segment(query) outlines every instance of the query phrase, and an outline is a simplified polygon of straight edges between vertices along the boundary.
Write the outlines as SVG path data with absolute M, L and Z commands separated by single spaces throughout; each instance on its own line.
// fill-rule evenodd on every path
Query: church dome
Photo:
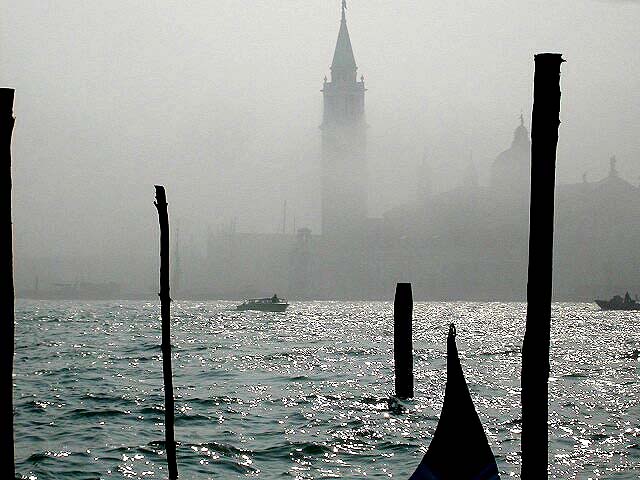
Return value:
M 520 125 L 515 129 L 512 143 L 510 148 L 501 153 L 494 161 L 491 170 L 491 178 L 490 182 L 491 186 L 495 191 L 506 192 L 510 191 L 519 195 L 528 195 L 529 189 L 530 161 L 530 152 L 531 144 L 528 131 L 524 124 L 524 118 L 522 114 L 520 117 Z
M 520 116 L 520 125 L 515 129 L 514 136 L 512 144 L 512 148 L 516 147 L 517 148 L 530 148 L 530 140 L 528 131 L 524 125 L 524 119 L 522 113 Z

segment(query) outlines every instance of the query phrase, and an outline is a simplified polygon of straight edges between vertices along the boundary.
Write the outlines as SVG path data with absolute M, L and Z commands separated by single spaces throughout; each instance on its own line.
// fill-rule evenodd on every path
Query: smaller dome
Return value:
M 515 129 L 514 134 L 514 138 L 512 143 L 512 147 L 529 148 L 530 146 L 529 134 L 528 131 L 524 125 L 524 118 L 522 114 L 520 116 L 520 125 Z
M 499 155 L 492 164 L 490 184 L 492 188 L 505 192 L 508 191 L 522 195 L 528 195 L 529 189 L 530 163 L 530 150 L 531 144 L 528 131 L 524 125 L 524 119 L 522 114 L 520 117 L 520 125 L 515 129 L 513 141 L 511 147 Z

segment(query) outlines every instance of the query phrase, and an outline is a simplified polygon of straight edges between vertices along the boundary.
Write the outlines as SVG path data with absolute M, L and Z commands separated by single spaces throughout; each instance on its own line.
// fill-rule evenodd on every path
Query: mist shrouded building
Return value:
M 531 143 L 528 132 L 524 124 L 524 117 L 521 113 L 520 118 L 520 125 L 515 129 L 512 143 L 510 148 L 501 153 L 492 164 L 491 171 L 490 187 L 495 190 L 503 194 L 514 196 L 523 197 L 528 200 L 529 192 L 531 161 Z
M 323 88 L 324 107 L 321 127 L 322 135 L 322 234 L 331 237 L 343 237 L 362 232 L 367 215 L 366 127 L 364 105 L 365 86 L 363 77 L 357 80 L 357 67 L 346 22 L 345 7 L 343 3 L 341 22 L 331 67 L 331 78 L 329 82 L 325 76 Z
M 173 272 L 181 279 L 177 298 L 235 298 L 279 294 L 295 299 L 391 299 L 397 281 L 412 281 L 415 299 L 453 299 L 510 300 L 526 298 L 529 186 L 531 141 L 522 115 L 515 128 L 509 148 L 498 155 L 492 164 L 489 185 L 480 185 L 472 163 L 456 189 L 437 193 L 430 187 L 434 173 L 426 156 L 416 182 L 420 192 L 412 202 L 392 208 L 380 220 L 367 217 L 368 180 L 366 150 L 365 85 L 358 73 L 343 6 L 330 77 L 323 84 L 324 111 L 320 129 L 321 151 L 314 161 L 321 157 L 321 190 L 322 232 L 312 232 L 307 228 L 273 234 L 240 232 L 234 223 L 208 236 L 206 252 L 183 248 L 180 267 Z M 588 299 L 629 291 L 640 294 L 640 252 L 636 247 L 640 240 L 640 188 L 623 179 L 612 158 L 608 176 L 599 181 L 557 185 L 554 274 L 554 293 L 557 299 Z M 66 260 L 58 266 L 24 259 L 17 264 L 18 295 L 29 288 L 41 297 L 46 283 L 53 285 L 53 297 L 59 289 L 73 284 L 77 295 L 83 284 L 87 296 L 97 289 L 81 279 L 120 280 L 124 277 L 113 270 L 113 262 L 85 261 L 81 263 L 101 266 L 89 275 L 82 274 L 87 268 Z M 142 261 L 135 269 L 144 273 L 134 283 L 154 293 L 156 281 L 153 261 Z M 114 295 L 103 285 L 99 289 L 103 295 Z M 127 267 L 141 259 L 126 257 Z M 36 277 L 40 279 L 39 286 L 32 286 Z M 506 131 L 503 144 L 509 145 Z

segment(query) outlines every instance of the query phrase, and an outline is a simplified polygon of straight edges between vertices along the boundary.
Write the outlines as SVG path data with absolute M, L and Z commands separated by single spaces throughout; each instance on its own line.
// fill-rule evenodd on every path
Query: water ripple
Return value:
M 435 429 L 442 404 L 445 378 L 447 324 L 456 321 L 460 354 L 472 396 L 504 477 L 518 477 L 520 457 L 520 368 L 525 304 L 514 303 L 431 302 L 414 305 L 414 333 L 416 396 L 401 413 L 389 411 L 387 400 L 393 388 L 392 333 L 392 305 L 387 302 L 306 302 L 293 305 L 285 315 L 233 311 L 229 302 L 174 302 L 173 309 L 174 379 L 179 466 L 182 477 L 197 480 L 216 478 L 407 478 L 423 455 Z M 17 468 L 23 479 L 165 478 L 164 424 L 159 305 L 142 302 L 18 302 L 16 307 L 15 406 Z M 554 304 L 551 357 L 550 401 L 551 477 L 564 479 L 595 478 L 635 479 L 640 468 L 640 388 L 638 383 L 640 346 L 636 312 L 600 312 L 592 304 Z

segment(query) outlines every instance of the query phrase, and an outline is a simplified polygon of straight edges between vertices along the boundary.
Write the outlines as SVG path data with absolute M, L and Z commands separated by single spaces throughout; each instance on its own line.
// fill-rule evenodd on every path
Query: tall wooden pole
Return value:
M 170 271 L 169 253 L 170 249 L 168 214 L 165 187 L 156 185 L 156 200 L 155 205 L 158 211 L 160 230 L 160 288 L 162 335 L 162 342 L 161 347 L 162 353 L 165 402 L 165 439 L 169 476 L 169 480 L 174 480 L 178 478 L 175 438 L 174 433 L 174 399 L 173 392 L 170 326 L 170 283 L 169 279 Z
M 522 480 L 540 480 L 548 476 L 548 391 L 552 287 L 555 174 L 560 105 L 560 66 L 563 60 L 560 54 L 545 53 L 535 55 L 534 100 L 532 116 L 531 177 L 531 188 L 526 330 L 523 343 L 522 358 L 521 396 L 522 402 Z
M 414 394 L 413 361 L 412 338 L 412 318 L 413 304 L 411 283 L 397 283 L 396 292 L 394 302 L 394 352 L 395 374 L 395 390 L 397 398 L 412 398 Z
M 7 88 L 0 88 L 0 167 L 3 172 L 0 176 L 0 190 L 2 197 L 0 205 L 0 363 L 0 478 L 15 479 L 14 446 L 13 419 L 13 380 L 14 334 L 15 324 L 14 301 L 13 263 L 12 198 L 11 159 L 11 142 L 14 124 L 13 110 L 14 90 Z

